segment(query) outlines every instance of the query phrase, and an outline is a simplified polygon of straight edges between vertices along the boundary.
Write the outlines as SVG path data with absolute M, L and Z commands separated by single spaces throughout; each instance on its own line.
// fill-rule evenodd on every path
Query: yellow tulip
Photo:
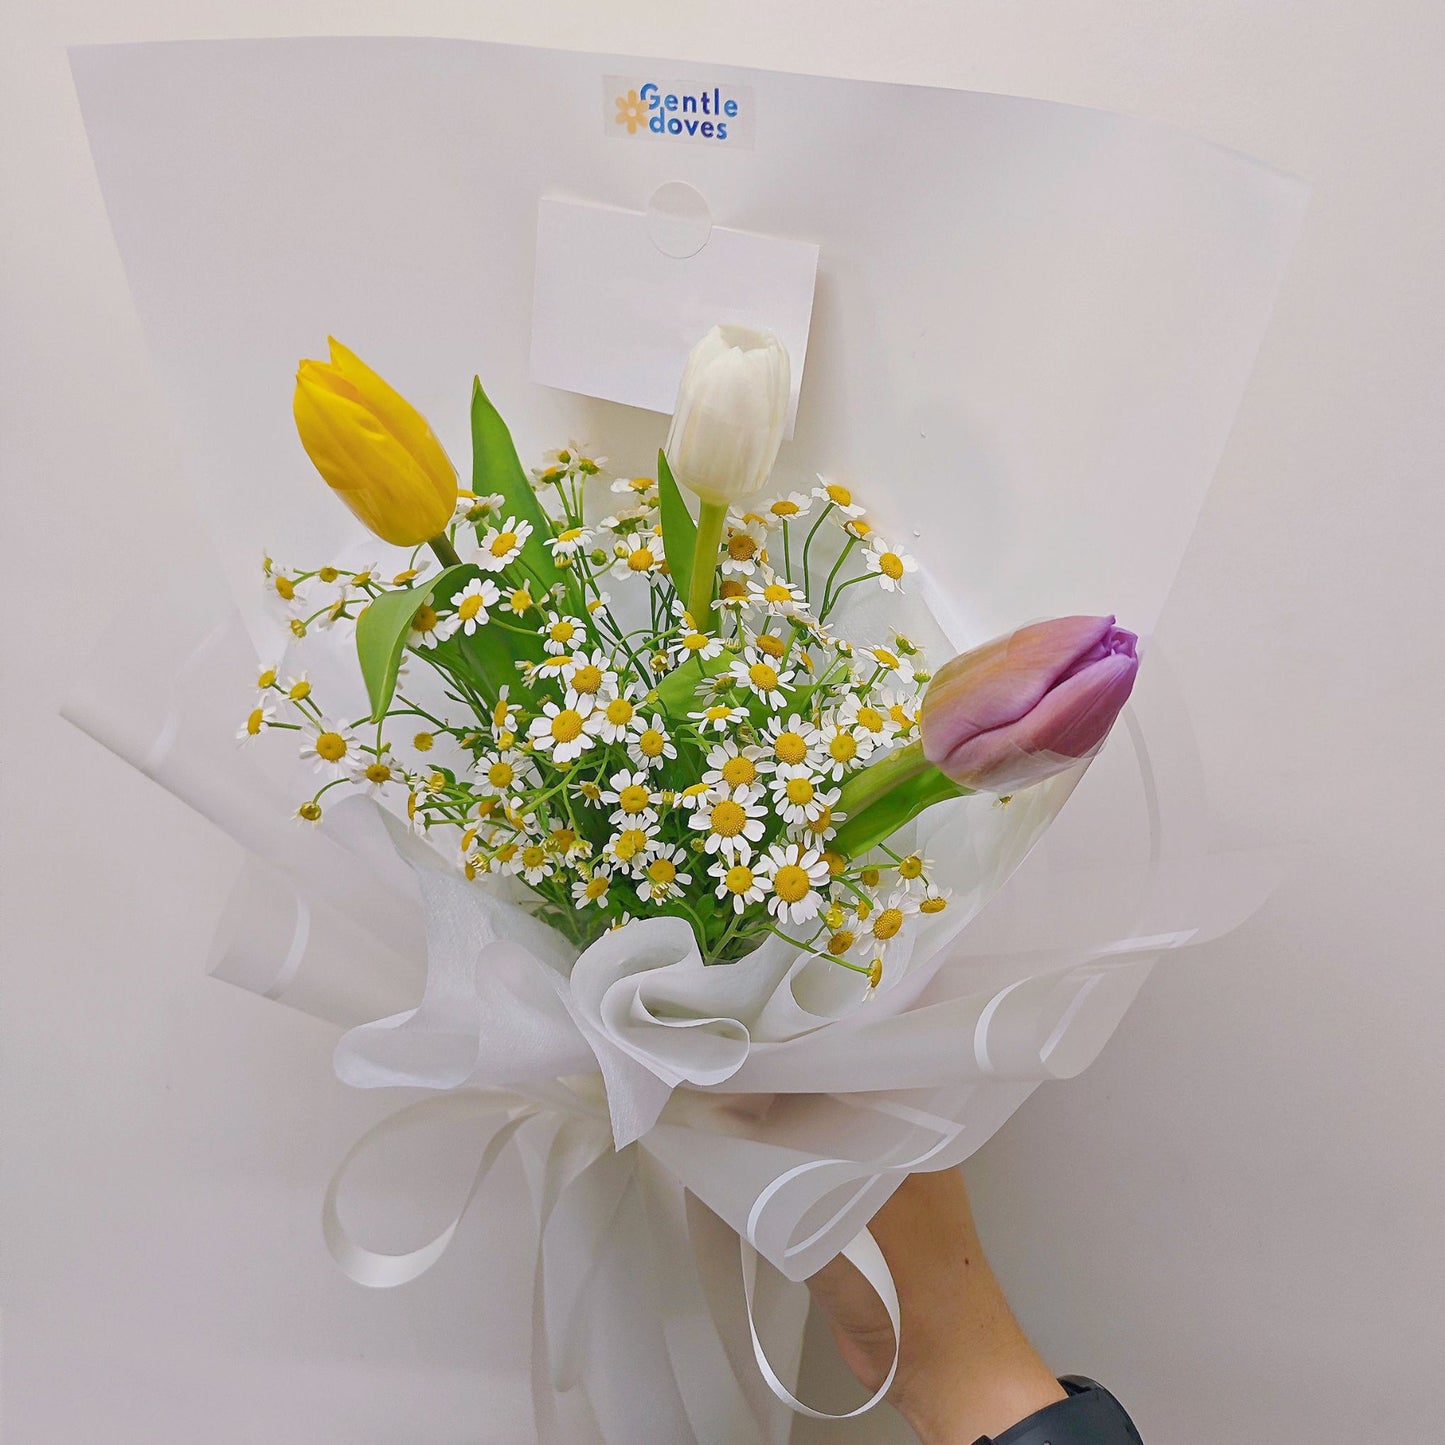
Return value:
M 390 544 L 415 547 L 446 531 L 459 495 L 456 471 L 425 417 L 353 353 L 329 337 L 330 361 L 301 360 L 298 370 L 293 409 L 300 440 L 319 473 L 364 525 Z

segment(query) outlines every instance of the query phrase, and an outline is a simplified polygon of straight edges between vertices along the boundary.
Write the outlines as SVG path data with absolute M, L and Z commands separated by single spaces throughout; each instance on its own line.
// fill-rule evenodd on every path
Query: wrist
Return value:
M 974 1360 L 952 1367 L 941 1361 L 937 1368 L 911 1380 L 895 1403 L 922 1445 L 974 1445 L 979 1439 L 997 1437 L 1036 1412 L 1067 1397 L 1065 1390 L 1026 1343 L 1022 1352 L 1008 1359 Z

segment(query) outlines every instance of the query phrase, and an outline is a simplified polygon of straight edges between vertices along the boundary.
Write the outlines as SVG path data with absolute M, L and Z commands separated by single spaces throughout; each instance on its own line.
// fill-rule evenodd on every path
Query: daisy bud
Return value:
M 302 360 L 297 375 L 293 409 L 300 440 L 320 474 L 364 525 L 386 541 L 399 546 L 416 546 L 442 534 L 452 519 L 458 496 L 457 473 L 425 417 L 352 353 L 331 338 L 329 362 Z
M 725 504 L 751 495 L 762 489 L 771 472 L 783 437 L 790 395 L 790 366 L 787 351 L 774 334 L 728 325 L 715 327 L 693 347 L 685 367 L 665 449 L 675 479 L 708 503 Z

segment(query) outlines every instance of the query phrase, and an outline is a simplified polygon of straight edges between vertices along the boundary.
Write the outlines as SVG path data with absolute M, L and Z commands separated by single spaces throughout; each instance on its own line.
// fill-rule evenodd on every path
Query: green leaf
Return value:
M 471 403 L 471 424 L 473 447 L 472 490 L 479 495 L 498 493 L 505 497 L 504 513 L 532 523 L 532 533 L 522 548 L 521 562 L 543 587 L 552 587 L 560 577 L 567 580 L 574 607 L 581 604 L 580 589 L 574 577 L 559 572 L 544 541 L 552 535 L 552 527 L 529 478 L 523 468 L 507 425 L 482 388 L 479 379 L 475 377 Z
M 387 592 L 373 599 L 357 621 L 356 636 L 358 660 L 372 706 L 373 721 L 379 721 L 389 706 L 394 694 L 397 674 L 412 620 L 420 606 L 444 586 L 479 574 L 473 564 L 459 564 L 445 569 L 435 577 L 412 588 Z
M 972 791 L 955 784 L 936 768 L 931 769 L 901 784 L 844 822 L 828 846 L 850 858 L 860 857 L 937 802 L 967 795 Z
M 658 702 L 669 717 L 682 718 L 699 706 L 696 698 L 697 690 L 703 682 L 726 672 L 735 657 L 725 649 L 712 659 L 691 658 L 683 663 L 657 687 Z
M 696 534 L 696 525 L 681 494 L 664 453 L 658 450 L 658 481 L 664 552 L 677 595 L 684 600 L 689 596 Z

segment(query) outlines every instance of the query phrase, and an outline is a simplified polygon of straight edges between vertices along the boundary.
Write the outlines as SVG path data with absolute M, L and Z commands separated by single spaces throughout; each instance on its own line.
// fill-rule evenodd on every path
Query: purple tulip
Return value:
M 1092 754 L 1104 739 L 1131 692 L 1138 669 L 1137 635 L 1115 625 L 1115 618 L 1075 616 L 1032 624 L 954 658 L 936 672 L 923 701 L 920 719 L 924 756 L 955 782 L 974 790 L 1007 793 L 1040 781 Z

